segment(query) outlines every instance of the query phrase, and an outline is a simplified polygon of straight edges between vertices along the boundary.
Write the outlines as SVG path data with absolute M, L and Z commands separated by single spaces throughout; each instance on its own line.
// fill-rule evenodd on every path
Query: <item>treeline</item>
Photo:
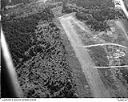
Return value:
M 66 4 L 62 6 L 64 7 L 63 8 L 62 12 L 65 13 L 69 13 L 76 12 L 76 18 L 83 22 L 84 22 L 88 25 L 90 25 L 93 30 L 98 31 L 104 31 L 108 29 L 109 28 L 106 22 L 108 20 L 114 20 L 120 18 L 125 18 L 125 17 L 122 11 L 116 10 L 112 7 L 102 7 L 96 6 L 93 8 L 86 8 L 86 9 L 82 7 L 80 7 L 75 4 Z
M 61 32 L 58 27 L 54 24 L 53 20 L 54 16 L 49 8 L 45 8 L 41 13 L 38 13 L 24 17 L 21 17 L 16 19 L 12 19 L 9 21 L 2 21 L 3 30 L 9 46 L 10 52 L 11 52 L 13 61 L 16 67 L 17 74 L 18 76 L 18 80 L 22 89 L 24 93 L 24 97 L 32 98 L 55 97 L 63 97 L 61 98 L 68 97 L 78 97 L 75 95 L 76 89 L 72 76 L 73 75 L 70 67 L 66 58 L 67 54 L 65 47 L 62 40 L 60 36 Z
M 18 63 L 18 59 L 20 58 L 24 58 L 24 53 L 29 47 L 33 45 L 33 42 L 35 43 L 35 41 L 33 41 L 32 43 L 32 39 L 35 39 L 35 32 L 36 26 L 38 23 L 40 19 L 45 20 L 51 21 L 54 16 L 48 8 L 44 9 L 41 13 L 39 13 L 25 17 L 23 17 L 16 19 L 12 19 L 8 21 L 2 21 L 2 27 L 8 43 L 9 44 L 9 48 L 11 52 L 13 59 L 13 60 L 16 66 Z
M 2 20 L 7 20 L 5 21 L 9 20 L 7 21 L 18 18 L 25 17 L 36 14 L 36 13 L 40 13 L 44 11 L 45 7 L 47 9 L 48 8 L 43 2 L 39 3 L 40 2 L 35 2 L 33 3 L 23 4 L 23 3 L 15 7 L 9 8 L 11 9 L 4 10 L 0 13 L 2 13 Z

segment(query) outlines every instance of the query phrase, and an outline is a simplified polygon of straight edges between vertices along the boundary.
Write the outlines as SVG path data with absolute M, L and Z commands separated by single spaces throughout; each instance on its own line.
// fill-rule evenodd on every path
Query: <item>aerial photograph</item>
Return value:
M 1 43 L 1 62 L 0 73 L 1 77 L 0 84 L 0 97 L 5 98 L 73 98 L 128 98 L 128 0 L 1 0 L 1 8 L 0 12 L 1 16 Z

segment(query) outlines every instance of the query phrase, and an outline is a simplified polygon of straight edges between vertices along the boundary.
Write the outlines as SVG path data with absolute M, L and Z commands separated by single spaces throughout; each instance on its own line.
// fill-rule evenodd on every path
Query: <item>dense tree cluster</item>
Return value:
M 13 61 L 16 66 L 18 62 L 19 57 L 20 58 L 23 58 L 24 55 L 23 54 L 25 51 L 26 50 L 30 47 L 32 43 L 30 39 L 32 38 L 30 37 L 34 34 L 30 32 L 29 33 L 26 31 L 29 31 L 29 26 L 28 29 L 25 31 L 26 28 L 25 27 L 23 31 L 24 31 L 26 32 L 22 32 L 22 27 L 24 27 L 24 24 L 22 25 L 20 30 L 17 29 L 19 29 L 18 22 L 12 22 L 14 23 L 10 22 L 4 22 L 3 24 L 3 28 L 6 39 L 9 45 L 9 49 L 12 55 Z M 21 22 L 20 24 L 22 24 Z M 31 28 L 30 30 L 32 30 Z
M 66 58 L 67 54 L 65 47 L 60 36 L 61 33 L 59 29 L 52 20 L 54 17 L 49 8 L 44 9 L 41 13 L 39 13 L 28 16 L 15 19 L 13 19 L 10 21 L 2 21 L 3 28 L 7 41 L 9 45 L 10 52 L 11 52 L 14 64 L 15 64 L 19 82 L 22 88 L 24 93 L 24 97 L 78 97 L 75 95 L 76 89 L 72 75 L 72 71 L 70 68 Z
M 29 63 L 30 64 L 25 64 L 24 62 L 23 68 L 24 68 L 30 71 L 26 80 L 30 80 L 29 81 L 26 85 L 28 85 L 29 82 L 32 82 L 33 86 L 38 88 L 33 89 L 31 87 L 30 90 L 25 91 L 26 97 L 76 97 L 74 93 L 75 93 L 75 87 L 73 83 L 72 76 L 72 72 L 69 67 L 68 63 L 66 60 L 66 51 L 64 46 L 60 37 L 60 31 L 53 22 L 49 22 L 42 20 L 41 20 L 37 26 L 36 33 L 37 42 L 36 45 L 30 48 L 27 53 L 30 56 L 36 56 L 34 57 L 33 57 L 25 63 Z M 28 86 L 20 85 L 22 86 L 24 90 L 27 88 L 29 88 Z M 21 81 L 20 82 L 25 82 L 25 80 Z M 19 75 L 21 74 L 19 70 Z M 21 79 L 19 78 L 21 80 L 23 79 L 21 77 Z M 41 92 L 39 91 L 42 90 Z
M 36 44 L 34 46 L 30 47 L 28 51 L 26 51 L 26 56 L 28 56 L 32 59 L 27 60 L 21 67 L 17 69 L 17 72 L 20 77 L 19 78 L 20 83 L 25 93 L 26 97 L 76 97 L 75 94 L 75 90 L 76 90 L 74 85 L 75 85 L 72 79 L 72 71 L 71 71 L 67 61 L 66 60 L 66 54 L 67 54 L 64 46 L 60 37 L 60 31 L 53 22 L 49 22 L 46 20 L 40 20 L 37 26 L 35 31 L 37 40 Z M 31 87 L 28 85 L 31 85 L 35 87 Z M 25 83 L 27 79 L 27 83 L 25 85 Z
M 53 13 L 52 15 L 48 8 L 44 9 L 41 13 L 37 13 L 37 14 L 25 17 L 22 17 L 18 19 L 13 19 L 9 21 L 7 21 L 3 20 L 2 23 L 4 33 L 6 37 L 7 41 L 9 45 L 10 52 L 12 53 L 13 60 L 16 66 L 18 62 L 19 60 L 17 59 L 22 58 L 26 57 L 24 56 L 24 52 L 32 46 L 36 42 L 35 40 L 36 36 L 35 35 L 35 31 L 36 25 L 37 25 L 39 20 L 41 19 L 51 21 L 53 16 Z

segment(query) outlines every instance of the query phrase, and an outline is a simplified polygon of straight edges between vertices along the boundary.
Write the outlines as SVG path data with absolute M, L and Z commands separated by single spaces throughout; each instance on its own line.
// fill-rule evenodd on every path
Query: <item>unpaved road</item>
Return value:
M 74 19 L 70 16 L 72 15 L 70 15 L 65 17 L 60 17 L 59 19 L 64 29 L 71 44 L 71 45 L 73 48 L 75 52 L 76 56 L 78 59 L 81 65 L 81 67 L 84 73 L 89 85 L 91 89 L 91 91 L 94 97 L 111 97 L 111 96 L 108 90 L 107 91 L 100 77 L 97 69 L 96 68 L 92 68 L 95 66 L 90 57 L 86 48 L 81 47 L 79 46 L 83 46 L 82 42 L 78 35 L 73 28 L 72 23 L 70 21 Z

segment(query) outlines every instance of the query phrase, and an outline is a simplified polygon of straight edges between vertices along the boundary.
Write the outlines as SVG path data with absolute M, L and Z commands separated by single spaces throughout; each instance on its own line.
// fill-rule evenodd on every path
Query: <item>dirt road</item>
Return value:
M 111 97 L 108 90 L 107 91 L 101 79 L 100 78 L 98 71 L 96 68 L 92 68 L 95 66 L 90 57 L 86 48 L 81 47 L 79 46 L 83 46 L 82 42 L 78 35 L 75 31 L 73 27 L 71 21 L 70 23 L 71 19 L 73 20 L 71 16 L 67 16 L 65 17 L 60 17 L 59 19 L 67 35 L 72 47 L 73 47 L 73 48 L 75 52 L 76 56 L 78 59 L 81 65 L 81 67 L 84 73 L 89 85 L 91 89 L 91 91 L 94 97 Z

